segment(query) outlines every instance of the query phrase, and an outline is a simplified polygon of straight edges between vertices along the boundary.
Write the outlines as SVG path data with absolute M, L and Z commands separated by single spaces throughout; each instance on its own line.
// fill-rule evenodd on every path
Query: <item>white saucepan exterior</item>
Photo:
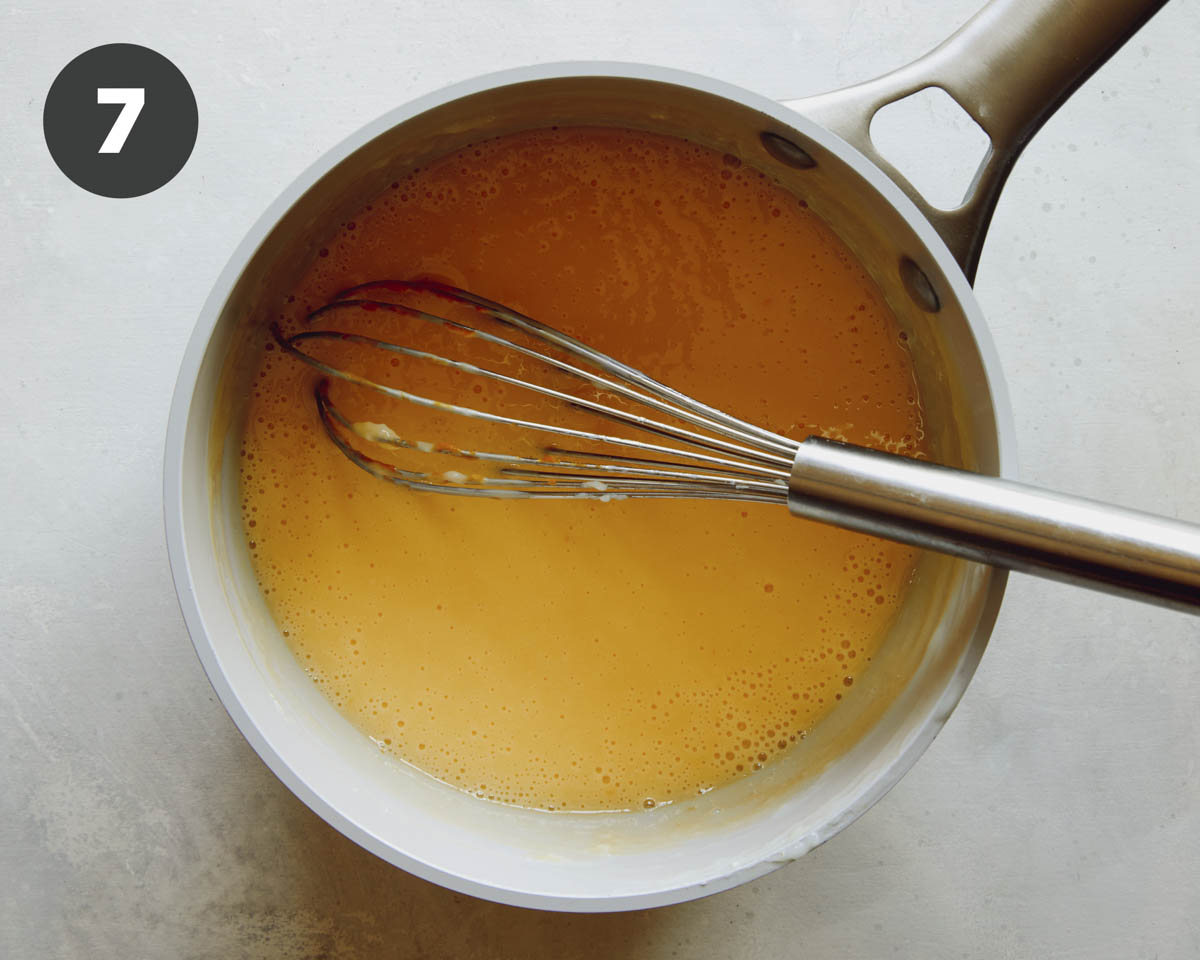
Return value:
M 236 498 L 237 371 L 247 367 L 245 330 L 254 327 L 254 302 L 296 276 L 287 265 L 314 249 L 327 214 L 365 199 L 411 157 L 429 156 L 508 129 L 567 122 L 652 127 L 734 149 L 768 170 L 772 159 L 759 148 L 764 131 L 801 146 L 814 165 L 771 171 L 782 179 L 828 173 L 833 180 L 806 189 L 811 204 L 862 256 L 894 303 L 907 299 L 897 266 L 901 255 L 919 263 L 942 304 L 935 317 L 910 303 L 896 309 L 901 322 L 931 344 L 927 383 L 940 400 L 944 457 L 987 472 L 1014 475 L 1013 426 L 998 361 L 969 284 L 944 243 L 905 194 L 870 162 L 828 131 L 770 100 L 702 77 L 651 67 L 586 62 L 532 67 L 474 79 L 397 109 L 349 137 L 301 175 L 259 219 L 216 282 L 185 353 L 170 415 L 165 464 L 165 514 L 170 560 L 183 612 L 200 660 L 223 704 L 255 750 L 298 797 L 347 837 L 405 870 L 461 892 L 517 905 L 582 912 L 642 908 L 703 896 L 755 878 L 805 853 L 859 817 L 895 783 L 930 743 L 959 699 L 982 653 L 1003 593 L 1004 574 L 960 561 L 932 561 L 911 603 L 922 607 L 897 627 L 896 647 L 904 649 L 878 708 L 845 709 L 857 729 L 836 731 L 803 756 L 691 802 L 634 814 L 565 814 L 520 810 L 475 799 L 386 756 L 327 703 L 289 654 L 258 593 L 242 539 Z M 416 144 L 407 154 L 386 142 L 390 138 Z
M 802 855 L 852 822 L 892 787 L 932 741 L 960 698 L 983 652 L 1003 594 L 1006 574 L 978 564 L 925 554 L 881 652 L 838 708 L 797 746 L 755 775 L 697 798 L 638 813 L 574 814 L 524 810 L 476 799 L 385 755 L 325 700 L 292 657 L 256 586 L 240 521 L 237 470 L 240 418 L 270 305 L 289 292 L 331 228 L 385 188 L 398 173 L 481 139 L 551 125 L 607 125 L 682 136 L 743 158 L 799 196 L 841 236 L 871 273 L 909 339 L 934 456 L 942 462 L 1004 477 L 1015 473 L 1013 422 L 997 357 L 969 284 L 996 198 L 1019 151 L 1055 108 L 1162 4 L 1163 0 L 994 0 L 931 54 L 883 78 L 797 104 L 806 116 L 752 93 L 699 76 L 653 67 L 603 63 L 544 65 L 484 76 L 420 99 L 383 116 L 342 142 L 301 175 L 258 220 L 217 280 L 185 353 L 170 413 L 165 459 L 165 517 L 171 565 L 184 616 L 198 655 L 226 709 L 259 755 L 300 799 L 346 836 L 398 867 L 464 893 L 521 906 L 584 912 L 644 908 L 700 897 L 748 881 Z M 993 144 L 965 200 L 955 211 L 936 211 L 875 151 L 869 137 L 870 118 L 879 107 L 932 84 L 943 87 L 987 132 Z

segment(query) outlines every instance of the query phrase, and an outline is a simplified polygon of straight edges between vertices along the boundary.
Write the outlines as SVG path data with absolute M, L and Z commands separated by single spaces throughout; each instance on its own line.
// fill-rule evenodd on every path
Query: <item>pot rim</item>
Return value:
M 268 741 L 221 666 L 194 589 L 183 507 L 185 439 L 201 364 L 224 307 L 254 253 L 294 203 L 332 168 L 384 132 L 433 108 L 489 89 L 534 81 L 587 77 L 642 80 L 686 87 L 732 101 L 776 119 L 829 149 L 863 178 L 907 220 L 943 272 L 965 316 L 980 355 L 992 399 L 1000 477 L 1016 477 L 1015 426 L 999 358 L 970 285 L 944 242 L 910 199 L 878 167 L 840 137 L 770 98 L 703 75 L 654 65 L 604 61 L 567 61 L 506 69 L 462 81 L 414 99 L 363 125 L 315 160 L 285 187 L 254 223 L 226 263 L 203 306 L 183 355 L 170 409 L 165 444 L 163 481 L 164 517 L 169 561 L 181 611 L 195 650 L 213 688 L 236 726 L 273 773 L 301 800 L 330 825 L 372 853 L 414 875 L 459 892 L 515 906 L 582 912 L 640 909 L 677 903 L 723 891 L 773 871 L 828 839 L 862 815 L 902 778 L 937 735 L 963 694 L 985 649 L 1005 588 L 1007 573 L 998 569 L 991 578 L 976 629 L 928 719 L 897 757 L 864 786 L 839 816 L 756 864 L 706 881 L 630 895 L 578 897 L 508 889 L 467 879 L 415 858 L 385 842 L 342 813 L 293 770 L 284 756 Z

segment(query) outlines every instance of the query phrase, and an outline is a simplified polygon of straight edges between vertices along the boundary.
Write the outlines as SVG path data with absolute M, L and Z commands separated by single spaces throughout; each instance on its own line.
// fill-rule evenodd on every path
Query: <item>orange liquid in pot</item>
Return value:
M 245 426 L 241 476 L 246 535 L 262 590 L 295 655 L 331 701 L 384 750 L 478 796 L 538 808 L 582 810 L 634 809 L 685 798 L 751 773 L 806 736 L 868 666 L 905 592 L 916 554 L 905 547 L 793 519 L 782 506 L 717 502 L 502 502 L 412 493 L 375 479 L 346 460 L 324 435 L 312 402 L 313 370 L 270 348 L 261 362 Z M 263 317 L 298 330 L 306 313 L 352 283 L 436 275 L 544 320 L 717 407 L 798 439 L 814 432 L 910 453 L 924 452 L 920 405 L 907 345 L 875 286 L 847 248 L 802 202 L 741 161 L 684 141 L 645 133 L 589 128 L 529 132 L 483 142 L 405 175 L 330 238 L 294 296 Z M 335 385 L 355 419 L 383 421 L 413 438 L 454 441 L 462 424 L 385 404 Z M 404 387 L 449 401 L 486 400 L 492 387 L 413 367 Z M 395 317 L 361 314 L 333 325 L 396 337 Z M 511 449 L 513 437 L 471 424 L 471 441 L 484 449 Z

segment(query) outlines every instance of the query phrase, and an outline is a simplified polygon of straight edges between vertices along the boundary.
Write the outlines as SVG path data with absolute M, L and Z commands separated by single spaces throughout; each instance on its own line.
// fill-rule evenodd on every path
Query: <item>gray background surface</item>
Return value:
M 1200 946 L 1200 621 L 1017 576 L 976 679 L 942 735 L 904 781 L 857 825 L 794 865 L 741 889 L 687 905 L 633 914 L 583 917 L 532 912 L 475 901 L 402 874 L 351 844 L 294 800 L 248 748 L 213 695 L 184 632 L 167 567 L 161 520 L 161 451 L 170 394 L 184 345 L 208 288 L 247 227 L 296 174 L 342 136 L 408 98 L 490 69 L 582 57 L 652 62 L 709 74 L 784 100 L 865 78 L 920 54 L 971 14 L 978 0 L 814 0 L 366 3 L 347 9 L 314 3 L 100 4 L 50 0 L 0 9 L 0 179 L 0 330 L 0 490 L 0 957 L 558 957 L 1197 957 Z M 1023 474 L 1033 482 L 1200 520 L 1200 280 L 1195 233 L 1200 214 L 1199 5 L 1175 0 L 1047 125 L 1017 166 L 996 216 L 976 285 L 1012 389 Z M 146 44 L 170 57 L 191 81 L 200 109 L 200 137 L 188 165 L 165 189 L 136 200 L 109 200 L 83 193 L 55 168 L 41 139 L 41 105 L 57 70 L 89 46 L 118 41 Z M 907 141 L 938 176 L 962 151 Z

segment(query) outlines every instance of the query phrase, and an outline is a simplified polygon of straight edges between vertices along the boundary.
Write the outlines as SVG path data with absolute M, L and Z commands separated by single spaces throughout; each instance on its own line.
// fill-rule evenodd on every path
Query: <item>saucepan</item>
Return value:
M 690 139 L 742 158 L 800 197 L 841 236 L 871 273 L 910 339 L 935 457 L 941 462 L 1003 477 L 1015 474 L 1013 426 L 999 364 L 971 286 L 986 228 L 1004 180 L 1025 143 L 1058 105 L 1162 4 L 1156 0 L 995 0 L 932 53 L 878 80 L 787 106 L 716 80 L 657 67 L 606 63 L 542 65 L 472 79 L 396 109 L 346 139 L 304 172 L 259 219 L 216 282 L 185 353 L 170 415 L 165 464 L 165 515 L 171 566 L 185 619 L 203 666 L 230 715 L 259 755 L 299 798 L 345 835 L 396 866 L 458 891 L 512 904 L 577 912 L 642 908 L 696 898 L 753 879 L 797 858 L 850 824 L 890 789 L 928 746 L 957 703 L 980 660 L 1004 593 L 1006 574 L 996 568 L 931 554 L 921 556 L 912 586 L 878 657 L 848 697 L 798 748 L 753 776 L 691 800 L 637 813 L 585 814 L 527 810 L 476 799 L 384 755 L 325 700 L 292 657 L 256 586 L 240 525 L 237 473 L 239 421 L 269 311 L 294 285 L 327 234 L 402 172 L 472 142 L 519 130 L 556 125 L 601 125 L 650 130 Z M 878 108 L 929 86 L 942 88 L 984 129 L 991 145 L 963 202 L 953 210 L 935 209 L 874 149 L 868 130 Z

